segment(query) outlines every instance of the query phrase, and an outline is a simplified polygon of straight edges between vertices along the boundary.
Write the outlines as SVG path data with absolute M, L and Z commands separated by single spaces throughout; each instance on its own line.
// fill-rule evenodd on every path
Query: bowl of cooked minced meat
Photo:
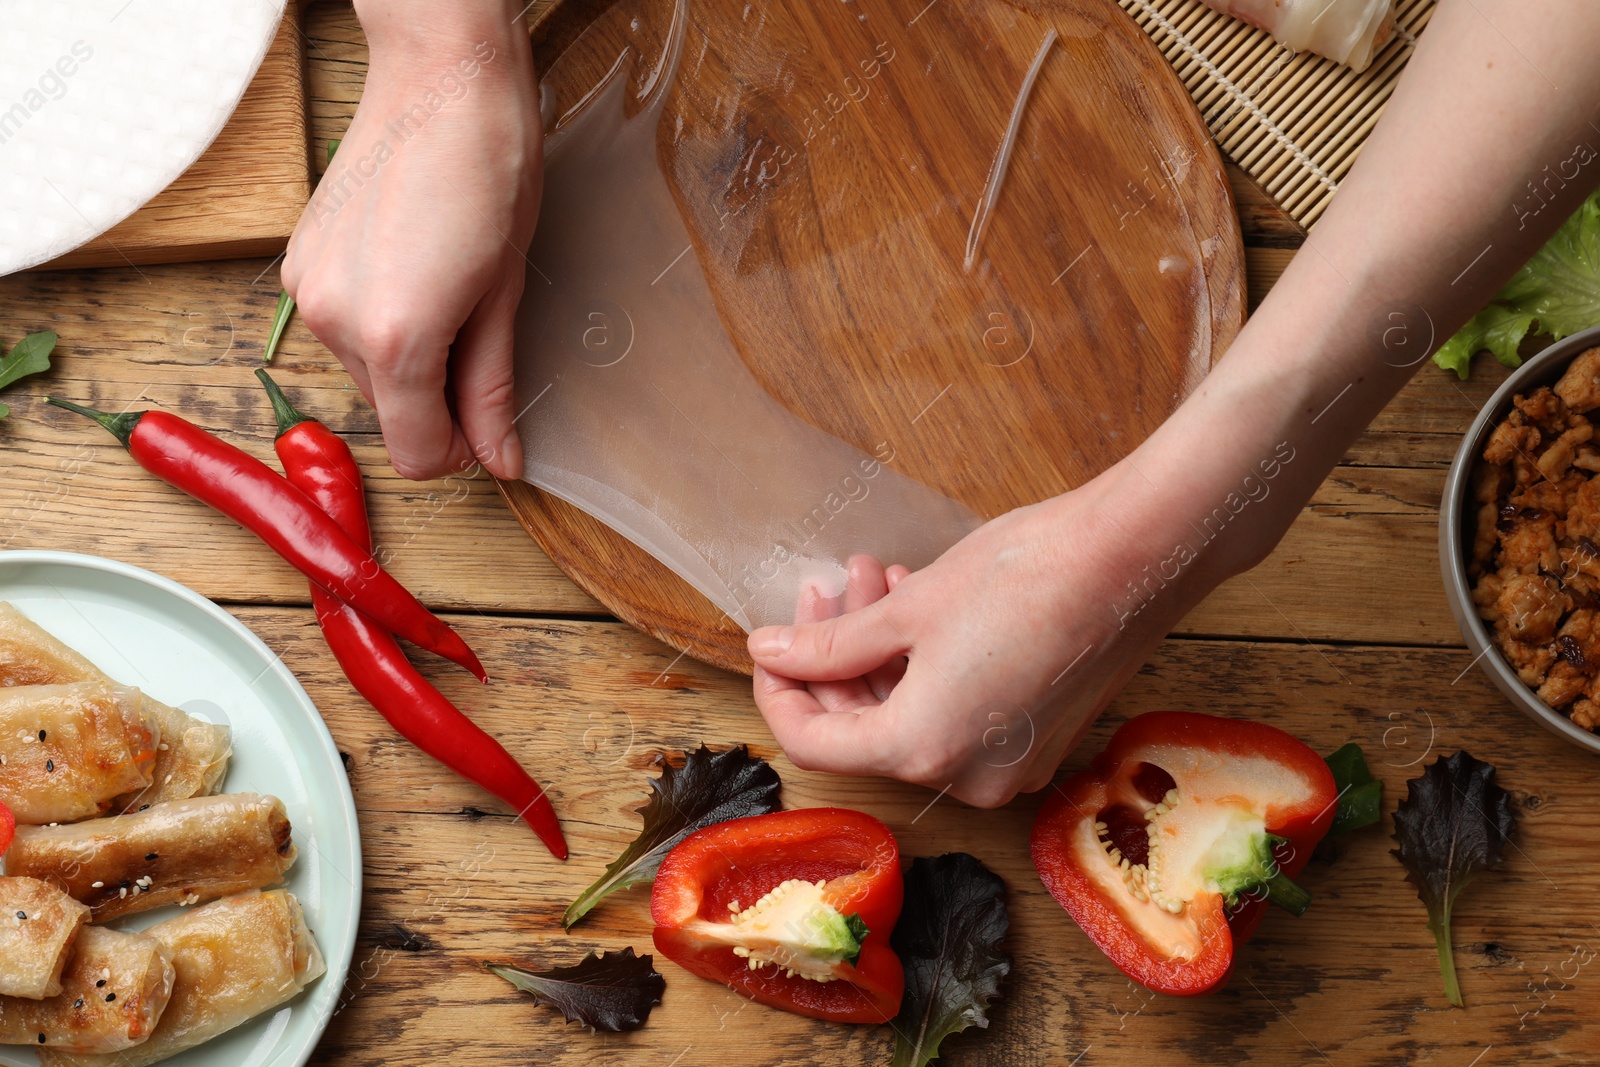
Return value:
M 1440 538 L 1442 572 L 1451 608 L 1471 653 L 1501 691 L 1533 718 L 1575 743 L 1600 753 L 1600 327 L 1566 338 L 1529 359 L 1502 384 L 1467 431 L 1449 472 L 1442 500 Z

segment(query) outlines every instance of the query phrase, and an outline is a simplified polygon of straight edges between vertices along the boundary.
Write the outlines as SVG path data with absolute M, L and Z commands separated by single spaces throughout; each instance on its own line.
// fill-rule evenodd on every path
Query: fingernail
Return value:
M 787 651 L 793 643 L 796 634 L 793 626 L 778 628 L 765 628 L 754 633 L 750 640 L 750 648 L 753 655 L 760 656 L 777 656 Z
M 504 438 L 500 451 L 500 463 L 501 469 L 500 476 L 504 478 L 521 478 L 523 471 L 523 463 L 521 442 L 517 431 L 513 428 Z

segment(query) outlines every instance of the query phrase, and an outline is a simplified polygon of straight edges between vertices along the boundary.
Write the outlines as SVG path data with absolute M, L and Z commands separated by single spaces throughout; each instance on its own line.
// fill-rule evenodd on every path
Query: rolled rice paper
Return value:
M 161 738 L 154 767 L 145 785 L 118 798 L 114 805 L 116 811 L 135 809 L 141 805 L 214 794 L 221 789 L 231 751 L 231 737 L 227 727 L 204 722 L 144 694 L 142 709 L 147 721 Z M 48 685 L 89 681 L 116 684 L 88 659 L 53 636 L 8 603 L 0 602 L 0 686 Z
M 171 904 L 192 905 L 272 885 L 280 880 L 296 859 L 291 826 L 282 802 L 275 797 L 253 794 L 232 794 L 157 804 L 144 811 L 67 826 L 20 827 L 6 859 L 7 873 L 47 880 L 90 908 L 95 923 Z
M 72 822 L 105 814 L 119 794 L 147 789 L 151 785 L 160 737 L 143 715 L 140 691 L 93 680 L 61 685 L 32 685 L 0 689 L 0 802 L 8 806 L 21 824 Z
M 40 1050 L 41 1067 L 147 1067 L 207 1041 L 290 1001 L 326 970 L 323 958 L 304 920 L 298 900 L 284 890 L 254 893 L 219 901 L 150 928 L 146 933 L 170 950 L 177 978 L 170 1002 L 150 1039 L 139 1047 L 112 1055 L 89 1056 L 65 1054 L 45 1048 Z
M 0 996 L 39 1000 L 62 993 L 61 978 L 66 962 L 89 915 L 89 909 L 57 888 L 39 880 L 19 877 L 0 877 Z
M 45 1055 L 57 1052 L 109 1054 L 113 1058 L 125 1050 L 149 1040 L 173 993 L 175 972 L 169 951 L 160 941 L 148 935 L 88 927 L 81 932 L 62 981 L 62 992 L 45 1000 L 0 997 L 0 1044 L 27 1044 Z
M 1309 51 L 1349 66 L 1358 72 L 1367 69 L 1374 56 L 1392 36 L 1395 27 L 1394 0 L 1203 0 L 1208 6 L 1265 30 L 1294 51 Z

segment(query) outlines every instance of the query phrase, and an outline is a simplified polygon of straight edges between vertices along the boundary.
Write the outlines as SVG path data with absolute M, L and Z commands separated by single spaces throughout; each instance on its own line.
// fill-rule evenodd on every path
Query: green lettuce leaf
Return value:
M 1480 351 L 1490 350 L 1502 364 L 1514 368 L 1522 363 L 1517 349 L 1530 330 L 1559 339 L 1600 323 L 1600 191 L 1586 200 L 1539 251 L 1512 278 L 1488 306 L 1466 323 L 1433 357 L 1436 364 L 1467 379 L 1471 359 Z

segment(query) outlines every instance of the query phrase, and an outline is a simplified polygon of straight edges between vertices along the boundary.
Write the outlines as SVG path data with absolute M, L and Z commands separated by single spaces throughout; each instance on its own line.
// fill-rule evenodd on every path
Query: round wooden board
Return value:
M 1220 158 L 1194 105 L 1158 50 L 1111 0 L 1033 0 L 1022 8 L 997 0 L 853 0 L 816 6 L 809 0 L 694 0 L 682 68 L 662 119 L 658 150 L 726 328 L 756 379 L 793 413 L 869 453 L 893 450 L 893 466 L 991 517 L 1078 486 L 1131 450 L 1173 411 L 1243 325 L 1245 264 L 1238 222 Z M 620 618 L 702 662 L 749 674 L 742 630 L 643 550 L 569 504 L 522 482 L 500 482 L 501 493 L 526 529 L 564 572 Z M 672 6 L 665 0 L 586 1 L 593 23 L 548 70 L 561 115 L 597 83 L 625 45 L 656 57 Z M 1051 28 L 1056 32 L 1018 124 L 1016 145 L 970 270 L 963 270 L 974 218 L 1026 76 Z

